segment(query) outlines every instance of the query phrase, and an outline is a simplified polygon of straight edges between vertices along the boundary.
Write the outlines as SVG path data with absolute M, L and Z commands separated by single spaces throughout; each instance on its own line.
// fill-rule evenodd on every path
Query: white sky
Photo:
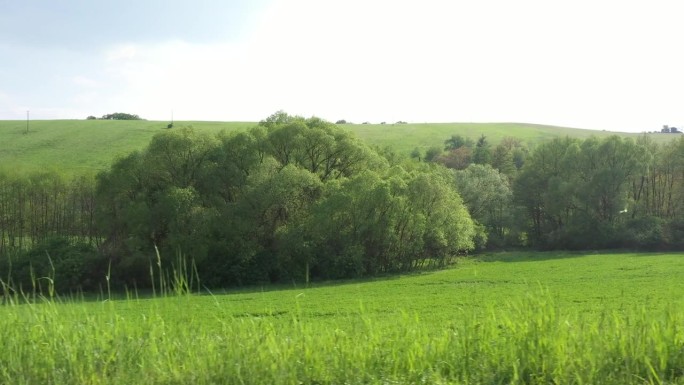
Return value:
M 237 0 L 144 0 L 94 1 L 81 0 L 0 0 L 0 119 L 24 119 L 29 109 L 33 119 L 82 118 L 114 112 L 134 113 L 151 120 L 180 120 L 257 121 L 280 109 L 305 116 L 317 115 L 327 120 L 437 122 L 523 122 L 620 131 L 657 131 L 665 124 L 684 127 L 684 55 L 680 46 L 684 35 L 684 4 L 677 1 L 547 0 Z

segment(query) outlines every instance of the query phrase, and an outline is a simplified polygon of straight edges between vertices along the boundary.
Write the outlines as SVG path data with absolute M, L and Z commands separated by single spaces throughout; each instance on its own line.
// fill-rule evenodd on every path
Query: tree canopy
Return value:
M 443 263 L 449 258 L 474 247 L 475 227 L 447 169 L 427 165 L 413 170 L 390 165 L 387 159 L 338 126 L 315 117 L 306 119 L 277 111 L 248 132 L 222 133 L 214 137 L 187 129 L 168 131 L 156 135 L 145 150 L 122 158 L 98 176 L 97 193 L 100 224 L 106 235 L 105 248 L 110 258 L 116 261 L 123 280 L 145 281 L 149 257 L 156 246 L 167 259 L 181 252 L 193 258 L 204 281 L 218 286 L 290 279 L 357 277 L 392 271 L 409 270 L 426 263 Z
M 114 112 L 116 113 L 106 114 L 101 117 L 102 120 L 143 120 L 138 115 L 134 114 L 125 113 L 119 112 Z M 90 116 L 89 119 L 91 118 Z

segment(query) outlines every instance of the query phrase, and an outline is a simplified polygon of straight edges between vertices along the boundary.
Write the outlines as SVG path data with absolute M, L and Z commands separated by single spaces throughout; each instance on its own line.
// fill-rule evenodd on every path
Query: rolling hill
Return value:
M 0 121 L 0 168 L 20 172 L 50 169 L 57 169 L 66 174 L 77 175 L 97 172 L 107 168 L 116 157 L 144 148 L 155 134 L 166 130 L 167 122 L 151 121 L 53 120 L 31 121 L 27 132 L 26 121 Z M 416 147 L 424 149 L 434 146 L 442 146 L 444 140 L 456 134 L 475 139 L 484 134 L 494 145 L 503 138 L 512 136 L 521 139 L 530 146 L 553 137 L 566 136 L 581 138 L 611 135 L 615 132 L 597 131 L 542 125 L 515 123 L 422 123 L 418 124 L 348 124 L 342 125 L 371 145 L 393 148 L 397 152 L 407 154 Z M 256 122 L 227 122 L 187 121 L 175 123 L 174 127 L 190 126 L 197 130 L 211 132 L 240 130 L 253 127 Z M 657 141 L 668 141 L 676 135 L 649 134 Z M 618 133 L 627 136 L 636 137 L 642 134 Z

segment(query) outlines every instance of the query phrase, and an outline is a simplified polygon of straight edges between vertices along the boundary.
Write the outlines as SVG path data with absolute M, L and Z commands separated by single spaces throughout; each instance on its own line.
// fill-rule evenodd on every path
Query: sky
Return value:
M 32 119 L 83 119 L 115 112 L 133 113 L 150 120 L 259 121 L 280 110 L 296 115 L 355 122 L 516 122 L 635 132 L 659 130 L 665 125 L 684 127 L 684 52 L 681 48 L 684 20 L 677 0 L 314 0 L 0 0 L 0 119 L 25 119 L 28 110 Z

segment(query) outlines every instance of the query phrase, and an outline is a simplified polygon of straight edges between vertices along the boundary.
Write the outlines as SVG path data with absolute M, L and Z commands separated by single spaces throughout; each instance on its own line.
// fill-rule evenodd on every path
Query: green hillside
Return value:
M 141 121 L 57 120 L 53 121 L 32 121 L 26 134 L 26 121 L 0 121 L 0 162 L 2 168 L 23 171 L 50 169 L 58 169 L 69 174 L 76 174 L 94 172 L 104 169 L 117 157 L 145 147 L 156 133 L 166 130 L 167 122 Z M 175 127 L 192 126 L 200 130 L 218 132 L 224 129 L 233 130 L 251 127 L 255 123 L 230 122 L 176 122 Z
M 425 149 L 434 146 L 442 146 L 444 141 L 453 135 L 459 135 L 475 140 L 482 135 L 486 136 L 490 143 L 496 144 L 505 137 L 512 137 L 519 138 L 529 146 L 556 137 L 562 137 L 566 136 L 583 139 L 592 136 L 603 137 L 616 134 L 635 138 L 642 135 L 638 133 L 620 133 L 553 126 L 521 123 L 420 123 L 418 124 L 393 124 L 345 125 L 345 127 L 355 132 L 361 138 L 374 145 L 389 146 L 402 153 L 408 153 L 416 147 Z M 677 136 L 673 135 L 647 134 L 659 142 L 668 141 Z
M 57 169 L 69 174 L 96 172 L 105 168 L 117 157 L 146 146 L 154 134 L 166 130 L 167 122 L 147 121 L 59 120 L 31 121 L 26 133 L 26 121 L 0 121 L 0 168 L 22 171 Z M 455 134 L 475 139 L 484 134 L 494 145 L 503 138 L 509 136 L 520 138 L 529 145 L 558 136 L 567 136 L 583 138 L 593 135 L 606 136 L 615 133 L 539 125 L 512 123 L 424 123 L 420 124 L 348 124 L 344 126 L 372 145 L 393 147 L 398 152 L 407 154 L 416 147 L 423 148 L 442 145 L 444 140 Z M 176 122 L 174 127 L 191 126 L 197 130 L 213 132 L 244 129 L 254 126 L 255 122 L 218 122 L 195 121 L 191 122 Z M 652 135 L 658 141 L 669 141 L 675 135 Z M 620 134 L 635 137 L 640 134 Z

